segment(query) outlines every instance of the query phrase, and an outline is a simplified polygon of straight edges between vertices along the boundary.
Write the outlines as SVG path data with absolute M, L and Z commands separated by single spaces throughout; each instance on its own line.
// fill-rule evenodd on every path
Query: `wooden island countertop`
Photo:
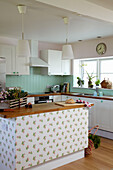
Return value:
M 24 107 L 13 109 L 13 111 L 8 111 L 0 112 L 1 117 L 6 118 L 15 118 L 20 116 L 24 116 L 36 114 L 50 112 L 64 110 L 76 108 L 80 108 L 85 107 L 85 104 L 80 103 L 79 105 L 66 106 L 62 106 L 56 105 L 54 102 L 52 103 L 36 104 L 33 105 L 32 108 L 26 108 Z M 93 106 L 93 104 L 90 105 Z

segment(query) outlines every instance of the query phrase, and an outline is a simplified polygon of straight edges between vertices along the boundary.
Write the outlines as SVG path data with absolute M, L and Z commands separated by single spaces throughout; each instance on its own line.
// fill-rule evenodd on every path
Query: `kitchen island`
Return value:
M 48 103 L 44 104 L 33 105 L 33 108 L 27 108 L 29 109 L 23 108 L 16 109 L 11 112 L 0 112 L 1 117 L 0 120 L 0 164 L 4 165 L 7 170 L 9 169 L 13 170 L 15 169 L 19 170 L 28 168 L 33 166 L 37 166 L 37 169 L 44 169 L 44 167 L 49 170 L 65 164 L 84 157 L 84 150 L 88 145 L 88 108 L 84 104 L 62 107 L 64 106 L 59 106 L 54 103 Z

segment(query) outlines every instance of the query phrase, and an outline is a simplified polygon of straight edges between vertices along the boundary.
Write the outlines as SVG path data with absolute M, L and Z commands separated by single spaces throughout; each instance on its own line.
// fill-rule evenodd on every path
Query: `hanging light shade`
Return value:
M 29 57 L 30 55 L 30 51 L 29 44 L 28 40 L 18 40 L 17 51 L 17 56 L 20 57 Z
M 62 59 L 73 59 L 74 57 L 73 53 L 72 46 L 68 44 L 64 45 L 63 44 L 62 51 Z
M 26 12 L 26 6 L 24 5 L 18 5 L 18 10 L 19 12 L 22 16 L 22 40 L 18 40 L 17 48 L 16 51 L 16 55 L 19 57 L 30 57 L 30 49 L 28 40 L 24 40 L 24 21 L 23 14 L 27 13 Z
M 72 47 L 69 43 L 68 45 L 68 19 L 66 16 L 64 19 L 63 17 L 64 21 L 65 25 L 66 23 L 67 31 L 66 43 L 67 44 L 63 45 L 62 50 L 62 58 L 63 60 L 72 59 L 74 58 L 73 49 L 72 51 Z

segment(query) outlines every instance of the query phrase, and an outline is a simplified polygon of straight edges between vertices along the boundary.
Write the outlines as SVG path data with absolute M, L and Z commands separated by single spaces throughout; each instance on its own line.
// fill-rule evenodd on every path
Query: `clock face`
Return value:
M 103 43 L 99 43 L 96 48 L 97 53 L 100 55 L 104 54 L 106 51 L 106 45 Z

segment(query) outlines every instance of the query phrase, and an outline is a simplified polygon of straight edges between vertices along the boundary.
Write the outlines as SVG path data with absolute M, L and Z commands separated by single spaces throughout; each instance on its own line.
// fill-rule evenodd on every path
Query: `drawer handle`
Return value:
M 101 103 L 103 103 L 103 100 L 101 100 Z

